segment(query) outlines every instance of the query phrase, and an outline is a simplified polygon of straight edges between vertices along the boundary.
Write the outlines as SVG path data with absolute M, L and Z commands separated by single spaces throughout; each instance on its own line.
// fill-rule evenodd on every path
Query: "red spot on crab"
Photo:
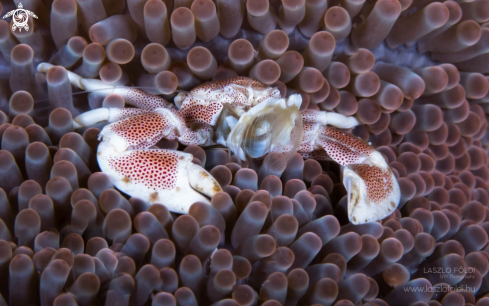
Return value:
M 134 183 L 139 183 L 149 187 L 152 190 L 170 190 L 175 188 L 178 174 L 177 167 L 179 154 L 176 152 L 152 150 L 147 150 L 143 151 L 135 151 L 122 156 L 109 158 L 109 166 L 124 177 L 128 177 Z M 135 163 L 135 170 L 131 170 L 126 169 L 126 165 Z
M 391 172 L 387 169 L 382 169 L 378 167 L 365 164 L 358 164 L 349 166 L 364 180 L 367 190 L 367 198 L 372 202 L 379 203 L 388 198 L 392 190 L 393 185 Z

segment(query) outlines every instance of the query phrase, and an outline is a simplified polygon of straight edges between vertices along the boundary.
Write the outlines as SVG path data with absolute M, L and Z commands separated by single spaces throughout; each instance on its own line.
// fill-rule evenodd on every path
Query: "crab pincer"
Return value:
M 342 165 L 342 180 L 347 191 L 348 201 L 348 218 L 354 224 L 361 224 L 380 220 L 391 214 L 398 206 L 400 199 L 400 188 L 394 175 L 381 153 L 359 138 L 334 127 L 326 125 L 330 124 L 340 128 L 351 128 L 358 124 L 355 118 L 333 113 L 314 111 L 305 111 L 301 113 L 304 123 L 304 140 L 299 151 L 303 157 L 319 160 L 332 160 Z
M 325 127 L 320 136 L 320 142 L 325 149 L 328 155 L 342 166 L 343 183 L 348 193 L 348 214 L 350 221 L 354 224 L 360 224 L 380 220 L 388 216 L 396 209 L 400 199 L 400 189 L 397 181 L 392 171 L 381 154 L 363 141 L 352 135 L 343 132 L 335 128 Z
M 193 155 L 178 151 L 158 149 L 132 150 L 119 152 L 112 146 L 108 140 L 103 140 L 100 144 L 98 150 L 98 162 L 101 170 L 109 176 L 115 187 L 125 193 L 143 200 L 150 204 L 157 203 L 164 204 L 170 211 L 178 213 L 187 213 L 192 203 L 199 202 L 211 203 L 206 196 L 211 197 L 222 190 L 219 184 L 208 172 L 198 165 L 192 163 Z
M 99 135 L 102 140 L 98 147 L 97 160 L 101 170 L 109 176 L 114 186 L 123 192 L 131 196 L 140 198 L 150 204 L 161 203 L 167 206 L 169 210 L 178 213 L 188 213 L 189 206 L 198 201 L 210 203 L 206 196 L 211 197 L 216 193 L 222 190 L 219 184 L 208 172 L 198 165 L 192 163 L 193 158 L 191 154 L 178 151 L 151 148 L 162 138 L 171 139 L 178 139 L 181 143 L 190 142 L 204 145 L 209 136 L 205 128 L 195 131 L 188 129 L 183 122 L 178 112 L 172 109 L 160 108 L 152 110 L 132 109 L 107 109 L 101 108 L 83 114 L 74 118 L 74 122 L 78 128 L 106 120 L 112 122 L 104 127 Z
M 132 117 L 108 125 L 99 133 L 102 140 L 98 147 L 97 158 L 101 170 L 108 175 L 115 186 L 120 190 L 132 196 L 140 198 L 150 204 L 161 203 L 167 206 L 170 211 L 181 213 L 188 213 L 189 206 L 198 201 L 210 203 L 204 195 L 211 197 L 216 193 L 222 190 L 217 181 L 205 170 L 201 167 L 192 163 L 193 155 L 179 151 L 148 148 L 163 137 L 174 132 L 175 127 L 168 123 L 167 118 L 153 113 Z M 146 121 L 142 127 L 137 122 Z

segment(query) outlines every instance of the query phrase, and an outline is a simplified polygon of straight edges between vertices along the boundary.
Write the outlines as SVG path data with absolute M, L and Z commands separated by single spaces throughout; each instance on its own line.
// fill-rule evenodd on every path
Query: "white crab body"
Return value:
M 130 88 L 110 88 L 100 80 L 84 79 L 70 71 L 68 76 L 72 84 L 86 90 L 99 90 L 107 94 L 118 93 L 130 104 L 138 108 L 104 109 L 95 109 L 73 119 L 76 128 L 87 126 L 106 120 L 112 123 L 104 127 L 100 134 L 102 141 L 99 146 L 97 156 L 101 170 L 109 176 L 116 187 L 129 195 L 140 198 L 149 203 L 163 203 L 173 212 L 186 213 L 193 203 L 199 201 L 209 203 L 208 198 L 222 190 L 217 181 L 201 167 L 192 163 L 193 155 L 177 151 L 151 148 L 161 139 L 177 139 L 181 144 L 206 146 L 218 143 L 227 147 L 241 159 L 262 157 L 269 152 L 284 154 L 286 158 L 298 152 L 305 158 L 321 160 L 332 160 L 342 165 L 342 175 L 348 198 L 348 218 L 354 224 L 373 222 L 385 218 L 395 210 L 400 200 L 400 189 L 395 176 L 381 154 L 362 140 L 337 128 L 349 129 L 359 124 L 355 118 L 329 112 L 309 110 L 299 111 L 302 100 L 300 94 L 281 99 L 279 90 L 245 77 L 238 77 L 203 84 L 184 94 L 177 94 L 174 105 L 161 98 Z M 53 65 L 41 63 L 37 70 L 45 72 Z

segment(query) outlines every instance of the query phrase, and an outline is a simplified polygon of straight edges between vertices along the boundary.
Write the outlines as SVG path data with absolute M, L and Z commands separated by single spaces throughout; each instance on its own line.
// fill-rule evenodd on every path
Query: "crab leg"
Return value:
M 131 108 L 98 108 L 84 113 L 74 118 L 73 123 L 75 128 L 79 128 L 89 126 L 104 121 L 112 122 L 107 131 L 111 131 L 115 133 L 110 137 L 117 138 L 117 143 L 114 143 L 120 152 L 126 149 L 147 148 L 156 143 L 163 138 L 170 139 L 178 139 L 179 142 L 186 145 L 199 145 L 212 144 L 212 129 L 205 125 L 200 125 L 196 124 L 193 129 L 187 127 L 184 120 L 179 112 L 174 109 L 168 108 L 159 108 L 154 110 L 150 110 Z
M 360 124 L 356 118 L 354 117 L 345 116 L 341 114 L 332 112 L 321 111 L 309 110 L 305 110 L 301 112 L 301 116 L 304 123 L 319 123 L 322 125 L 330 125 L 334 126 L 338 128 L 347 129 L 352 128 Z
M 114 122 L 131 117 L 139 115 L 151 113 L 152 111 L 150 110 L 134 108 L 98 108 L 81 114 L 74 118 L 73 119 L 73 124 L 75 129 L 90 126 L 103 121 Z
M 139 89 L 135 88 L 120 86 L 114 86 L 97 79 L 92 79 L 84 78 L 70 71 L 67 71 L 67 75 L 72 85 L 86 91 L 96 92 L 102 95 L 117 94 L 121 95 L 126 103 L 139 108 L 151 110 L 158 108 L 172 108 L 173 105 L 161 97 L 149 94 Z M 51 64 L 47 63 L 40 63 L 37 67 L 37 71 L 46 73 L 50 68 L 55 67 Z
M 323 125 L 324 120 L 319 123 L 317 118 L 325 118 L 319 111 L 318 114 L 302 114 L 309 122 L 304 123 L 304 139 L 299 151 L 305 158 L 324 159 L 331 159 L 343 166 L 342 170 L 343 182 L 348 194 L 348 214 L 350 221 L 354 224 L 359 224 L 376 221 L 384 218 L 391 214 L 400 202 L 400 190 L 397 181 L 390 168 L 381 154 L 362 140 L 350 134 L 335 128 Z M 342 126 L 351 125 L 349 121 L 341 121 Z

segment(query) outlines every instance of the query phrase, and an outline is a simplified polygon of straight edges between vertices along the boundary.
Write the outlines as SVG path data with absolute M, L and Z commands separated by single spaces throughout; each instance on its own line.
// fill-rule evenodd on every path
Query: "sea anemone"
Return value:
M 0 305 L 265 305 L 489 305 L 489 167 L 487 130 L 489 109 L 489 0 L 430 2 L 402 0 L 215 0 L 103 0 L 34 0 L 22 2 L 27 18 L 27 28 L 13 28 L 14 20 L 0 19 Z M 272 152 L 262 159 L 240 160 L 223 149 L 184 146 L 173 140 L 161 140 L 155 147 L 192 153 L 194 163 L 206 169 L 222 187 L 207 203 L 195 202 L 186 215 L 171 213 L 163 204 L 148 205 L 117 190 L 97 163 L 98 135 L 106 122 L 76 131 L 72 118 L 90 109 L 125 107 L 123 96 L 80 91 L 69 83 L 70 70 L 86 78 L 98 78 L 108 85 L 135 87 L 171 101 L 180 91 L 188 91 L 202 83 L 245 75 L 278 89 L 282 97 L 301 94 L 301 109 L 322 110 L 355 117 L 361 125 L 347 131 L 369 143 L 383 155 L 399 183 L 401 198 L 398 209 L 382 221 L 358 225 L 348 223 L 347 193 L 341 179 L 340 167 L 334 162 L 305 160 L 297 153 L 288 160 Z M 19 0 L 0 2 L 1 16 L 20 7 Z M 44 74 L 36 73 L 36 66 L 43 61 L 55 65 Z

